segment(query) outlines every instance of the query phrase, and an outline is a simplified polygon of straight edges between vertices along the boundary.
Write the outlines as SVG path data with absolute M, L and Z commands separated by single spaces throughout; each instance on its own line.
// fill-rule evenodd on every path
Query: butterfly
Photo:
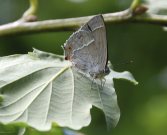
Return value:
M 79 70 L 80 70 L 87 74 L 88 73 L 92 77 L 95 79 L 97 78 L 101 79 L 105 77 L 104 76 L 110 73 L 109 67 L 107 66 L 108 62 L 108 52 L 106 36 L 106 30 L 103 17 L 102 15 L 98 15 L 96 16 L 95 16 L 91 19 L 74 33 L 73 33 L 65 43 L 63 47 L 64 49 L 65 55 L 65 59 L 71 61 L 73 66 Z

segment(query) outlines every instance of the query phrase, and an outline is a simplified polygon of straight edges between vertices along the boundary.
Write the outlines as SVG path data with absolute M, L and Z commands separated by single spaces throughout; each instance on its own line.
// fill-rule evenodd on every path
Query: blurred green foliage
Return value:
M 167 135 L 167 84 L 167 74 L 164 78 L 164 70 L 167 66 L 166 57 L 167 59 L 167 32 L 163 31 L 162 27 L 148 24 L 129 24 L 126 23 L 122 24 L 107 24 L 107 36 L 109 48 L 109 58 L 113 65 L 116 71 L 122 71 L 127 70 L 131 72 L 139 83 L 138 87 L 124 81 L 115 81 L 115 87 L 117 92 L 118 100 L 122 115 L 117 127 L 108 132 L 106 129 L 104 114 L 95 108 L 92 111 L 92 121 L 90 126 L 82 129 L 81 132 L 85 133 L 88 135 L 133 135 Z M 77 17 L 96 14 L 120 11 L 126 9 L 130 4 L 132 0 L 85 0 L 84 2 L 76 3 L 69 0 L 48 0 L 50 1 L 43 0 L 39 0 L 39 5 L 38 16 L 39 20 L 54 19 L 60 18 Z M 26 53 L 32 50 L 32 47 L 45 51 L 47 51 L 58 54 L 63 54 L 63 51 L 61 47 L 72 32 L 54 32 L 50 33 L 47 33 L 28 35 L 13 36 L 0 38 L 0 56 L 9 55 L 19 53 Z M 28 1 L 14 0 L 0 0 L 0 25 L 17 20 L 27 8 L 29 4 Z M 1 126 L 0 131 L 13 131 L 15 132 L 19 129 L 12 127 Z M 40 133 L 29 128 L 25 134 L 30 134 L 39 135 Z M 51 135 L 51 133 L 44 133 L 41 135 Z M 134 61 L 131 64 L 130 61 Z M 53 132 L 55 131 L 55 127 Z

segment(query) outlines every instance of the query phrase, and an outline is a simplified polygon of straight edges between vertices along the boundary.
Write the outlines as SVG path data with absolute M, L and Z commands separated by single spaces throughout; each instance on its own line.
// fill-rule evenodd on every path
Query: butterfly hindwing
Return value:
M 92 35 L 95 41 L 95 43 L 94 43 L 96 47 L 93 48 L 96 49 L 97 55 L 99 55 L 95 57 L 99 57 L 98 61 L 99 65 L 99 70 L 103 70 L 107 64 L 108 60 L 107 55 L 107 45 L 106 34 L 106 30 L 103 17 L 101 16 L 103 15 L 98 15 L 94 17 L 90 20 L 90 21 L 83 26 L 82 25 L 81 30 L 89 31 Z
M 91 42 L 87 45 L 83 46 L 83 47 L 76 50 L 74 52 L 72 56 L 72 61 L 75 66 L 76 67 L 80 69 L 86 73 L 94 73 L 98 72 L 98 59 L 97 54 L 94 47 L 95 47 L 94 43 L 96 42 L 94 41 Z

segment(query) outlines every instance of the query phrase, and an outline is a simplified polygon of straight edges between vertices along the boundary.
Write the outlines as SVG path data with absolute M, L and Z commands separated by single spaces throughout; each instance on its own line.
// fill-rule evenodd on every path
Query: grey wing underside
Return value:
M 76 67 L 81 70 L 85 72 L 86 73 L 95 73 L 99 71 L 96 68 L 98 64 L 98 60 L 99 58 L 97 57 L 97 53 L 95 52 L 96 50 L 94 45 L 95 41 L 93 40 L 86 45 L 74 51 L 73 55 L 72 56 L 72 61 L 75 66 Z
M 102 15 L 98 15 L 94 17 L 84 25 L 76 32 L 70 36 L 70 38 L 66 41 L 65 46 L 68 45 L 70 45 L 72 49 L 71 60 L 75 66 L 82 70 L 83 70 L 86 72 L 94 72 L 96 73 L 106 69 L 105 68 L 107 61 L 107 48 L 106 31 L 103 18 Z
M 79 30 L 77 31 L 71 35 L 67 41 L 66 40 L 65 46 L 68 45 L 70 45 L 71 46 L 73 51 L 82 47 L 85 45 L 86 45 L 91 41 L 93 40 L 93 37 L 91 33 L 87 31 L 83 30 Z
M 78 63 L 78 65 L 86 71 L 90 72 L 90 68 L 94 73 L 104 70 L 107 62 L 107 48 L 106 31 L 104 21 L 102 16 L 100 15 L 97 16 L 93 17 L 91 20 L 80 28 L 79 31 L 86 31 L 90 33 L 93 38 L 93 41 L 91 40 L 86 43 L 88 44 L 85 44 L 77 49 L 73 54 L 74 63 Z

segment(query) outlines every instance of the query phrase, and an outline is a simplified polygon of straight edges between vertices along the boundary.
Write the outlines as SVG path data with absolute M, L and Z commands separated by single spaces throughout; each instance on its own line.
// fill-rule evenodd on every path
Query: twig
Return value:
M 5 36 L 19 34 L 30 33 L 34 33 L 50 31 L 72 31 L 78 28 L 86 22 L 91 18 L 94 16 L 86 16 L 88 17 L 84 17 L 74 18 L 64 19 L 48 20 L 44 21 L 30 22 L 18 21 L 7 24 L 0 26 L 0 36 Z M 106 23 L 113 23 L 124 22 L 130 19 L 131 17 L 131 12 L 129 9 L 127 10 L 115 13 L 104 14 L 104 19 Z
M 21 19 L 20 20 L 20 21 L 24 21 L 29 22 L 36 21 L 37 19 L 36 14 L 38 6 L 38 0 L 29 0 L 30 6 L 28 9 L 28 10 L 25 11 Z
M 140 3 L 140 1 L 138 0 L 133 0 L 131 5 L 130 8 L 130 9 L 135 10 L 138 6 Z
M 74 31 L 94 16 L 85 16 L 87 17 L 83 17 L 64 19 L 49 20 L 33 22 L 19 21 L 21 20 L 18 21 L 3 25 L 0 26 L 0 37 L 5 36 L 20 34 L 37 33 L 47 32 L 52 31 Z M 167 25 L 167 16 L 158 15 L 148 14 L 143 14 L 146 12 L 142 12 L 144 13 L 138 15 L 134 14 L 135 9 L 139 6 L 138 3 L 139 2 L 138 0 L 134 0 L 130 8 L 124 11 L 113 13 L 103 14 L 103 16 L 106 24 L 107 23 L 112 24 L 119 23 L 123 23 L 127 22 L 131 23 L 144 23 L 160 25 L 165 26 Z M 36 12 L 37 4 L 37 2 L 35 5 L 31 3 L 31 5 L 35 6 L 32 11 L 32 7 L 30 8 L 31 10 L 26 11 L 23 16 L 30 15 L 34 14 Z M 36 0 L 29 0 L 32 2 L 38 1 Z

